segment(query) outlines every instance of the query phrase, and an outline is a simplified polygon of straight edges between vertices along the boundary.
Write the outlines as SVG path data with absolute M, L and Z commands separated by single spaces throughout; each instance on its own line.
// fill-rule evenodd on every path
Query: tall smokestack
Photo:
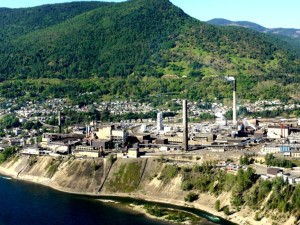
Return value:
M 160 112 L 158 113 L 157 114 L 157 131 L 161 131 L 163 128 L 163 114 L 164 113 Z
M 90 126 L 86 125 L 86 137 L 89 137 L 89 131 L 90 133 L 89 128 L 89 127 Z
M 233 80 L 233 125 L 237 125 L 237 114 L 236 99 L 236 88 L 237 90 L 236 80 Z
M 187 104 L 187 100 L 183 100 L 183 141 L 182 146 L 184 151 L 187 151 L 188 149 L 188 123 Z
M 59 133 L 62 133 L 61 120 L 61 113 L 62 112 L 58 111 L 58 123 L 59 129 Z

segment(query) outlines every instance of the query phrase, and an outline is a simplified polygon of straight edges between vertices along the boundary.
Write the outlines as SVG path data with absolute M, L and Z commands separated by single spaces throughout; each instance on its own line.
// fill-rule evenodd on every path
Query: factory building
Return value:
M 129 148 L 128 150 L 127 157 L 130 158 L 138 158 L 139 156 L 139 148 Z
M 68 154 L 71 152 L 71 148 L 75 146 L 79 145 L 84 137 L 84 135 L 72 134 L 66 134 L 48 133 L 44 133 L 42 137 L 41 147 L 50 150 L 55 153 L 62 154 Z
M 300 133 L 298 132 L 294 132 L 292 131 L 290 135 L 288 137 L 289 142 L 292 143 L 300 143 Z
M 79 145 L 81 146 L 76 146 L 76 148 L 73 153 L 76 157 L 89 157 L 93 158 L 100 157 L 102 154 L 100 150 L 95 150 L 94 147 L 90 146 L 89 146 Z
M 278 139 L 281 138 L 287 138 L 290 132 L 290 130 L 289 126 L 282 125 L 278 126 L 280 125 L 277 125 L 273 126 L 268 126 L 268 130 L 267 135 L 268 138 Z
M 261 153 L 264 154 L 281 154 L 282 156 L 286 156 L 295 158 L 299 158 L 300 156 L 300 144 L 265 144 L 261 149 Z
M 116 129 L 114 125 L 110 125 L 108 126 L 101 126 L 96 133 L 95 131 L 94 133 L 97 139 L 107 141 L 109 141 L 121 143 L 125 143 L 128 137 L 128 133 L 123 129 Z
M 300 151 L 297 151 L 295 150 L 291 152 L 291 157 L 294 158 L 300 158 Z

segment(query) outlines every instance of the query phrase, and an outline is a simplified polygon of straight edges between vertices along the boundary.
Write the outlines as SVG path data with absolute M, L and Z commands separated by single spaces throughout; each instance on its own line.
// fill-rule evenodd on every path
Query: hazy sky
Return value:
M 235 21 L 249 21 L 254 22 L 269 28 L 281 27 L 288 28 L 300 28 L 300 15 L 299 11 L 300 7 L 300 0 L 169 0 L 174 4 L 180 7 L 188 14 L 202 21 L 206 21 L 215 18 L 223 18 Z M 4 7 L 15 8 L 37 6 L 37 5 L 57 3 L 68 2 L 72 0 L 0 0 L 0 7 Z M 115 2 L 119 2 L 123 0 L 115 0 Z M 101 0 L 105 2 L 109 0 Z

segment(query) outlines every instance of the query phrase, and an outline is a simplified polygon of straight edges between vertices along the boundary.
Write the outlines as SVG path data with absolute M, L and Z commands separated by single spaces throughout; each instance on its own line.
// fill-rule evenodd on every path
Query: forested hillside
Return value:
M 56 4 L 40 6 L 36 7 L 28 8 L 13 9 L 5 8 L 0 8 L 0 24 L 1 28 L 0 32 L 1 40 L 4 41 L 8 41 L 16 38 L 33 31 L 49 27 L 58 24 L 75 16 L 94 9 L 103 6 L 113 3 L 95 2 L 74 2 L 72 3 Z
M 186 97 L 190 99 L 207 98 L 205 99 L 226 98 L 231 94 L 229 85 L 215 78 L 215 76 L 236 76 L 239 81 L 239 88 L 250 90 L 242 94 L 242 98 L 254 99 L 258 97 L 272 97 L 273 89 L 279 90 L 279 98 L 295 98 L 292 94 L 287 94 L 298 80 L 300 69 L 299 55 L 285 42 L 276 38 L 243 28 L 231 27 L 217 27 L 195 20 L 173 5 L 167 0 L 132 0 L 124 3 L 103 3 L 89 2 L 49 5 L 25 9 L 2 9 L 0 24 L 2 28 L 0 32 L 0 76 L 2 83 L 0 94 L 4 97 L 21 97 L 25 98 L 40 97 L 77 97 L 79 93 L 92 92 L 90 99 L 124 98 L 133 97 L 146 100 L 149 95 L 173 92 L 179 97 Z M 265 82 L 262 90 L 258 81 Z
M 255 31 L 257 31 L 268 34 L 273 35 L 282 40 L 289 43 L 298 52 L 300 52 L 300 29 L 290 28 L 267 28 L 255 23 L 246 21 L 232 21 L 224 19 L 218 18 L 210 20 L 206 22 L 213 25 L 223 26 L 227 26 L 242 27 L 251 29 Z
M 290 28 L 267 28 L 255 23 L 247 21 L 232 21 L 225 19 L 219 18 L 215 18 L 217 19 L 214 19 L 207 21 L 207 23 L 215 25 L 224 26 L 237 26 L 247 28 L 261 32 L 277 35 L 289 37 L 296 39 L 299 39 L 300 37 L 300 29 Z

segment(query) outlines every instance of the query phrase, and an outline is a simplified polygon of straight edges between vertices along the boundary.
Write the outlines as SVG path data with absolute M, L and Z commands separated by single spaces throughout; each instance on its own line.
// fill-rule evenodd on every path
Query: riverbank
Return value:
M 179 223 L 182 224 L 198 224 L 204 220 L 206 219 L 187 211 L 170 208 L 161 207 L 157 205 L 139 204 L 129 204 L 129 208 L 139 213 L 141 213 L 152 219 L 157 219 L 177 224 Z
M 168 204 L 172 205 L 177 206 L 187 207 L 191 209 L 197 209 L 210 214 L 213 219 L 210 218 L 211 221 L 219 221 L 215 218 L 221 218 L 229 221 L 234 224 L 241 225 L 252 225 L 273 224 L 266 218 L 261 219 L 263 220 L 258 221 L 254 221 L 255 213 L 250 210 L 251 209 L 244 208 L 240 210 L 240 211 L 228 216 L 221 212 L 217 212 L 214 208 L 214 203 L 217 199 L 213 196 L 201 194 L 200 193 L 199 198 L 197 201 L 190 203 L 184 201 L 173 199 L 167 199 L 144 195 L 139 193 L 129 194 L 120 193 L 115 195 L 106 194 L 102 194 L 99 196 L 112 197 L 122 197 L 127 198 L 140 199 L 151 202 L 155 202 Z M 289 221 L 283 225 L 289 225 L 294 224 Z
M 214 215 L 214 213 L 212 209 L 203 205 L 197 203 L 197 207 L 190 204 L 187 204 L 183 201 L 176 200 L 172 199 L 165 199 L 148 196 L 140 193 L 129 193 L 131 194 L 123 193 L 117 193 L 113 194 L 103 193 L 95 193 L 93 194 L 89 193 L 85 193 L 73 191 L 68 191 L 55 185 L 51 184 L 51 179 L 47 179 L 39 177 L 29 176 L 20 176 L 12 170 L 4 168 L 0 166 L 0 175 L 2 175 L 6 178 L 9 178 L 42 185 L 53 189 L 62 192 L 71 194 L 91 196 L 92 197 L 108 197 L 115 198 L 113 197 L 127 198 L 138 199 L 143 200 L 154 203 L 165 203 L 176 206 L 180 206 L 199 209 L 200 210 L 208 213 Z M 146 212 L 146 210 L 140 205 L 136 205 L 130 204 L 130 208 L 135 211 L 145 214 L 149 218 L 162 220 L 172 222 L 172 221 L 162 218 L 154 216 Z M 106 203 L 119 203 L 118 201 L 107 199 L 106 200 L 100 199 L 101 202 Z M 223 215 L 215 215 L 216 216 L 225 219 Z M 185 222 L 181 224 L 189 224 Z
M 181 176 L 176 177 L 166 183 L 163 182 L 156 173 L 163 165 L 154 160 L 145 160 L 141 159 L 135 160 L 123 159 L 117 160 L 112 167 L 104 160 L 86 159 L 82 160 L 76 159 L 67 159 L 60 163 L 54 175 L 50 176 L 48 172 L 56 160 L 49 157 L 39 157 L 32 163 L 33 160 L 28 157 L 22 157 L 5 163 L 0 166 L 0 174 L 20 180 L 37 183 L 63 192 L 98 197 L 113 197 L 113 196 L 137 199 L 142 199 L 148 201 L 161 203 L 198 209 L 208 213 L 240 225 L 253 225 L 272 224 L 273 221 L 269 218 L 263 218 L 259 221 L 255 221 L 255 212 L 247 208 L 243 208 L 239 211 L 228 216 L 221 212 L 217 212 L 214 208 L 215 200 L 220 200 L 221 204 L 221 208 L 230 204 L 230 193 L 224 193 L 217 198 L 212 195 L 206 194 L 199 194 L 198 200 L 190 203 L 184 202 L 184 196 L 188 193 L 181 190 Z M 137 182 L 134 189 L 126 183 L 133 181 L 131 177 L 127 182 L 121 175 L 124 169 L 130 163 L 130 168 L 134 166 L 141 171 L 137 178 Z M 281 225 L 289 225 L 293 224 L 292 218 Z M 117 183 L 117 180 L 122 180 L 124 183 Z M 95 165 L 99 166 L 101 169 L 95 169 Z M 127 167 L 127 173 L 131 172 Z M 157 171 L 153 171 L 155 167 Z
M 29 176 L 25 176 L 17 177 L 17 174 L 0 166 L 0 174 L 4 176 L 12 177 L 12 179 L 23 180 L 21 181 L 30 182 L 46 186 L 58 191 L 71 194 L 84 195 L 95 197 L 118 197 L 127 198 L 140 199 L 151 202 L 163 203 L 167 203 L 167 204 L 192 208 L 195 208 L 208 213 L 214 216 L 222 218 L 230 221 L 233 223 L 241 225 L 246 225 L 251 224 L 256 225 L 263 224 L 258 222 L 256 223 L 249 223 L 249 219 L 242 217 L 238 215 L 226 216 L 221 212 L 216 212 L 211 204 L 203 204 L 203 200 L 205 203 L 207 200 L 204 195 L 199 197 L 201 199 L 194 203 L 187 203 L 183 201 L 179 200 L 171 199 L 166 199 L 149 196 L 139 193 L 129 193 L 131 194 L 123 193 L 117 193 L 113 194 L 103 193 L 93 193 L 95 194 L 70 191 L 68 191 L 55 185 L 52 185 L 49 179 L 42 178 Z M 140 212 L 151 218 L 156 219 L 161 219 L 161 218 L 153 216 L 147 213 L 145 209 L 141 209 L 141 206 L 135 206 L 130 208 L 136 211 L 142 210 Z M 112 200 L 101 200 L 104 202 L 115 202 Z

